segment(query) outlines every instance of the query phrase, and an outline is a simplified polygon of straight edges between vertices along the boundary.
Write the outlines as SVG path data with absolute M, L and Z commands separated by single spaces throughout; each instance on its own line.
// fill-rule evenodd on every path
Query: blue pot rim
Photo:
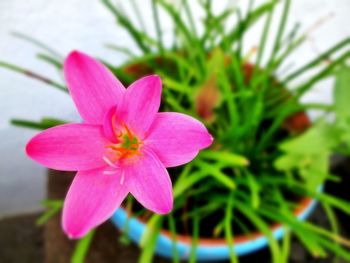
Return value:
M 121 230 L 128 229 L 128 235 L 133 242 L 140 244 L 141 238 L 147 227 L 145 223 L 134 217 L 128 218 L 128 215 L 124 208 L 118 208 L 111 218 L 111 220 L 115 226 Z M 157 239 L 155 251 L 157 254 L 171 259 L 175 248 L 180 259 L 188 259 L 191 251 L 191 243 L 181 240 L 177 240 L 175 244 L 166 230 L 161 232 Z M 222 260 L 229 259 L 230 255 L 230 249 L 223 238 L 221 245 L 214 241 L 212 245 L 206 242 L 204 244 L 199 241 L 196 248 L 197 260 L 202 261 Z M 266 247 L 268 246 L 268 239 L 262 234 L 261 233 L 248 236 L 246 236 L 245 241 L 235 242 L 234 249 L 236 255 L 241 256 L 246 255 Z M 304 204 L 295 213 L 298 219 L 302 221 L 306 220 L 314 210 L 317 204 L 317 200 L 305 198 L 299 203 Z M 285 231 L 282 225 L 272 226 L 273 227 L 273 236 L 276 240 L 280 240 L 284 235 Z M 322 187 L 320 187 L 319 191 L 322 191 Z

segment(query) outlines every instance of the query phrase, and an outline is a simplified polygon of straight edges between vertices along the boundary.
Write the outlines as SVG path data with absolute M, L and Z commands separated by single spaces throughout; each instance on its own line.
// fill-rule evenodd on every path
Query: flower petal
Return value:
M 87 55 L 77 51 L 73 51 L 69 55 L 64 64 L 64 72 L 70 93 L 82 118 L 83 118 L 85 122 L 92 124 L 102 124 L 104 115 L 110 108 L 117 105 L 117 103 L 121 101 L 125 89 L 118 79 L 101 63 Z
M 165 112 L 163 113 L 158 113 L 149 131 L 149 135 L 145 140 L 145 144 L 153 150 L 163 164 L 167 167 L 172 167 L 184 164 L 192 160 L 198 153 L 198 151 L 211 145 L 213 139 L 203 124 L 197 120 L 187 115 L 179 113 L 169 112 Z
M 112 107 L 105 115 L 103 123 L 103 128 L 104 134 L 111 142 L 115 143 L 117 142 L 114 129 L 115 129 L 113 121 L 113 116 L 116 116 L 116 107 Z
M 128 193 L 127 189 L 124 184 L 121 184 L 120 173 L 112 174 L 104 174 L 104 169 L 95 169 L 97 170 L 83 171 L 78 172 L 71 185 L 68 192 L 64 203 L 62 223 L 64 230 L 70 238 L 80 238 L 93 228 L 107 220 L 115 211 L 120 205 Z
M 160 105 L 162 85 L 160 77 L 155 75 L 151 75 L 140 79 L 136 81 L 128 87 L 126 91 L 125 96 L 122 107 L 118 110 L 119 115 L 123 117 L 124 120 L 134 132 L 140 136 L 142 136 L 152 123 L 155 116 L 158 111 Z
M 168 173 L 166 169 L 152 151 L 143 149 L 142 154 L 135 163 L 124 167 L 125 176 L 130 193 L 146 208 L 156 213 L 163 214 L 169 213 L 173 206 L 172 184 Z
M 97 168 L 105 165 L 103 160 L 106 150 L 105 145 L 108 143 L 104 137 L 100 126 L 85 124 L 64 124 L 46 130 L 33 137 L 28 143 L 26 147 L 27 155 L 39 163 L 45 166 L 53 169 L 69 171 L 86 170 Z

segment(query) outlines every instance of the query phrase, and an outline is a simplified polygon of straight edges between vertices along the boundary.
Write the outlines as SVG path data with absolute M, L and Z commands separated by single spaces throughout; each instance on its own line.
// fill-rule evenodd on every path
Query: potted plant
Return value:
M 349 48 L 350 38 L 343 40 L 300 68 L 282 74 L 276 74 L 290 55 L 307 39 L 308 33 L 300 33 L 298 25 L 286 33 L 286 26 L 291 0 L 283 1 L 283 9 L 276 36 L 271 37 L 270 29 L 278 1 L 267 1 L 256 8 L 251 0 L 246 14 L 232 6 L 217 14 L 212 9 L 212 1 L 197 1 L 204 14 L 202 22 L 203 32 L 199 33 L 197 20 L 193 16 L 189 1 L 181 1 L 177 7 L 165 0 L 152 1 L 153 20 L 155 25 L 156 38 L 136 26 L 122 8 L 114 5 L 108 0 L 102 0 L 103 4 L 111 11 L 117 21 L 134 39 L 142 54 L 124 47 L 108 45 L 113 49 L 130 57 L 124 65 L 117 67 L 105 62 L 108 67 L 126 86 L 141 76 L 155 73 L 162 77 L 164 85 L 161 110 L 182 112 L 203 121 L 215 139 L 210 149 L 204 150 L 189 164 L 169 170 L 173 183 L 174 209 L 167 215 L 153 214 L 139 206 L 132 197 L 128 197 L 122 208 L 118 209 L 111 219 L 123 232 L 122 242 L 126 242 L 130 239 L 138 243 L 142 249 L 141 262 L 151 262 L 154 252 L 170 258 L 175 262 L 185 258 L 191 261 L 229 259 L 233 262 L 238 262 L 238 257 L 268 246 L 271 252 L 272 262 L 288 262 L 291 235 L 295 236 L 313 256 L 324 257 L 330 252 L 350 261 L 350 254 L 344 246 L 349 246 L 349 241 L 338 234 L 337 225 L 333 209 L 339 209 L 350 214 L 350 206 L 346 201 L 326 193 L 322 189 L 326 182 L 340 180 L 329 172 L 329 158 L 334 153 L 349 154 L 350 136 L 350 112 L 347 106 L 350 95 L 350 69 L 344 64 L 350 56 Z M 335 76 L 334 105 L 301 102 L 301 97 L 322 79 Z M 259 46 L 247 54 L 243 54 L 244 37 L 248 30 L 261 19 L 266 19 Z M 325 229 L 305 221 L 317 203 L 322 206 L 332 225 L 332 230 Z M 173 40 L 171 44 L 165 43 L 160 18 L 160 11 L 173 22 Z M 51 127 L 63 122 L 55 119 L 46 118 L 39 122 L 13 120 L 14 124 L 39 128 Z M 36 78 L 64 91 L 65 87 L 39 75 L 7 63 L 1 65 Z M 322 114 L 312 124 L 307 115 L 308 110 L 319 110 Z M 63 63 L 52 56 L 45 56 L 45 61 L 61 69 Z M 232 27 L 225 27 L 233 16 L 238 22 Z M 273 46 L 271 53 L 267 53 L 266 45 L 269 41 Z M 312 70 L 317 71 L 306 78 L 304 74 Z M 326 118 L 334 112 L 336 116 L 331 120 Z M 138 6 L 134 5 L 136 15 L 140 13 Z M 142 16 L 137 16 L 142 26 Z

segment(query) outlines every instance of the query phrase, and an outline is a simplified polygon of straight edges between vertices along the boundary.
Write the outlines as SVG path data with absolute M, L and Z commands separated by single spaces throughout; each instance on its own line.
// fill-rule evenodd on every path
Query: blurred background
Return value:
M 106 48 L 104 44 L 111 43 L 127 46 L 131 49 L 135 46 L 126 33 L 117 27 L 112 16 L 98 0 L 87 1 L 79 0 L 32 0 L 28 1 L 16 0 L 0 0 L 0 59 L 40 73 L 58 81 L 63 82 L 62 77 L 54 70 L 36 58 L 37 47 L 14 36 L 14 32 L 23 33 L 44 42 L 64 56 L 73 49 L 77 49 L 117 65 L 122 64 L 126 57 Z M 41 209 L 40 201 L 45 199 L 46 189 L 46 170 L 25 157 L 24 147 L 28 139 L 37 132 L 15 127 L 8 122 L 12 118 L 19 118 L 37 120 L 44 116 L 48 116 L 73 121 L 78 121 L 79 117 L 69 96 L 34 80 L 26 78 L 21 75 L 0 68 L 0 214 L 0 218 L 21 213 L 37 211 Z M 319 54 L 334 43 L 350 35 L 349 17 L 350 11 L 350 0 L 294 0 L 291 9 L 291 16 L 290 27 L 298 20 L 304 29 L 310 29 L 310 35 L 305 45 L 298 49 L 294 56 L 290 58 L 290 64 L 299 65 L 305 61 Z M 327 80 L 317 86 L 302 99 L 306 101 L 310 100 L 331 103 L 331 80 Z M 244 45 L 247 51 L 258 43 L 262 25 L 258 24 L 250 32 L 248 36 L 244 41 Z M 146 17 L 152 13 L 149 1 L 138 0 Z M 128 1 L 122 1 L 124 9 L 132 18 L 136 18 Z M 215 8 L 222 9 L 227 7 L 227 1 L 215 1 Z M 151 32 L 155 34 L 151 18 L 144 20 L 150 23 L 144 26 Z M 163 31 L 170 30 L 166 20 L 162 21 Z M 232 1 L 244 6 L 247 1 L 241 0 Z M 318 113 L 310 113 L 311 117 Z

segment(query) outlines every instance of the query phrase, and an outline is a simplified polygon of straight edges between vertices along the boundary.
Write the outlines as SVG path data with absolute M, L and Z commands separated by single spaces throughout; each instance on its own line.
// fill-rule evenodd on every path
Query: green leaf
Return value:
M 251 194 L 251 204 L 254 209 L 258 209 L 260 205 L 261 202 L 260 197 L 260 192 L 261 188 L 259 183 L 256 180 L 254 175 L 249 173 L 247 173 L 248 184 Z
M 157 0 L 153 0 L 151 1 L 152 5 L 152 9 L 153 19 L 154 22 L 157 35 L 158 46 L 160 54 L 163 56 L 164 52 L 164 48 L 162 31 L 161 26 L 159 15 L 159 12 L 157 6 Z
M 40 53 L 37 55 L 38 59 L 39 59 L 51 65 L 57 69 L 57 70 L 61 71 L 63 67 L 63 65 L 61 61 L 55 58 L 43 53 Z
M 288 153 L 301 154 L 305 155 L 306 154 L 317 154 L 321 152 L 329 152 L 335 145 L 336 147 L 337 141 L 338 131 L 328 124 L 323 121 L 320 121 L 313 126 L 301 135 L 288 141 L 281 144 L 280 149 Z
M 282 241 L 281 258 L 282 258 L 281 262 L 289 263 L 289 256 L 291 252 L 291 248 L 290 244 L 291 242 L 291 232 L 289 228 L 284 227 L 284 235 Z
M 128 48 L 123 46 L 120 46 L 112 44 L 106 44 L 105 46 L 110 49 L 121 53 L 125 55 L 130 59 L 136 58 L 135 57 L 135 53 Z
M 178 180 L 175 185 L 173 189 L 174 198 L 176 198 L 181 195 L 185 191 L 201 180 L 209 176 L 208 172 L 202 170 L 193 173 L 184 179 L 182 180 Z
M 20 119 L 13 119 L 11 120 L 11 124 L 16 126 L 42 130 L 50 128 L 55 126 L 60 125 L 67 123 L 68 122 L 61 120 L 52 118 L 44 117 L 46 118 L 42 118 L 41 121 L 32 121 Z
M 237 255 L 235 254 L 234 245 L 234 234 L 232 229 L 233 205 L 233 194 L 231 193 L 228 200 L 226 208 L 224 220 L 225 234 L 225 238 L 229 248 L 230 259 L 231 263 L 237 263 L 238 261 Z
M 297 88 L 295 90 L 295 98 L 300 99 L 307 91 L 311 89 L 314 85 L 322 80 L 332 76 L 335 70 L 338 66 L 343 64 L 346 60 L 350 58 L 350 51 L 348 51 L 337 58 L 331 61 L 327 66 L 317 73 L 312 77 L 308 78 L 306 82 Z
M 249 219 L 251 223 L 259 229 L 266 236 L 267 240 L 268 238 L 269 246 L 272 256 L 272 263 L 280 263 L 281 255 L 281 251 L 279 245 L 277 241 L 273 236 L 273 232 L 272 231 L 269 227 L 265 220 L 258 215 L 255 210 L 251 209 L 251 207 L 250 207 L 244 203 L 236 202 L 235 206 Z
M 35 79 L 53 87 L 59 90 L 66 92 L 68 92 L 67 88 L 63 85 L 55 81 L 30 70 L 23 68 L 14 64 L 9 63 L 4 61 L 0 61 L 0 67 L 7 69 L 11 71 L 19 73 L 28 77 L 31 78 Z
M 200 221 L 200 216 L 197 211 L 195 211 L 193 221 L 193 226 L 192 240 L 190 253 L 189 262 L 191 263 L 195 263 L 197 258 L 197 249 L 199 237 Z
M 350 101 L 350 67 L 344 65 L 337 71 L 336 76 L 336 82 L 334 92 L 334 96 L 335 110 L 337 115 L 337 119 L 340 121 L 346 121 L 350 120 L 350 109 L 349 105 Z
M 146 230 L 142 236 L 140 243 L 141 248 L 142 246 L 142 251 L 141 255 L 139 259 L 139 263 L 147 263 L 152 262 L 152 261 L 157 240 L 160 230 L 162 224 L 162 220 L 163 218 L 161 216 L 156 214 L 152 216 L 150 220 L 148 221 Z
M 94 229 L 93 229 L 84 237 L 77 242 L 76 246 L 71 259 L 71 263 L 84 263 L 85 259 L 86 256 L 91 243 L 96 230 Z
M 265 3 L 261 5 L 254 10 L 253 9 L 247 17 L 247 18 L 241 21 L 240 24 L 234 27 L 231 32 L 229 32 L 225 35 L 225 39 L 219 44 L 221 45 L 225 44 L 223 42 L 232 43 L 239 38 L 251 27 L 264 15 L 272 10 L 278 2 L 279 1 L 273 0 Z
M 199 161 L 197 162 L 198 168 L 199 168 L 206 171 L 208 174 L 214 178 L 224 186 L 231 190 L 235 189 L 236 188 L 236 184 L 234 180 L 230 177 L 221 171 L 218 167 L 210 165 L 205 162 L 201 162 Z
M 37 39 L 34 38 L 28 35 L 18 32 L 11 32 L 11 33 L 13 36 L 28 42 L 41 49 L 49 53 L 55 57 L 60 61 L 63 61 L 63 56 L 55 50 L 51 48 L 51 47 Z
M 172 213 L 168 215 L 168 219 L 169 229 L 171 233 L 172 247 L 172 251 L 173 261 L 174 263 L 178 263 L 180 262 L 179 255 L 177 248 L 177 244 L 176 235 L 177 235 L 176 230 L 176 226 L 175 219 Z
M 135 26 L 127 16 L 109 0 L 101 0 L 102 2 L 110 11 L 115 17 L 116 21 L 125 29 L 134 40 L 135 42 L 141 50 L 145 53 L 149 53 L 151 50 L 149 45 L 147 44 L 152 43 L 154 43 L 154 40 L 148 37 L 145 32 L 143 32 L 136 28 Z
M 284 78 L 283 82 L 288 82 L 293 80 L 316 66 L 318 66 L 321 62 L 326 60 L 330 58 L 332 55 L 345 47 L 350 45 L 350 38 L 345 38 L 347 39 L 342 40 L 338 43 L 337 43 L 326 51 L 314 59 L 295 71 Z
M 232 167 L 236 166 L 240 166 L 244 167 L 249 165 L 249 160 L 245 157 L 244 156 L 233 153 L 226 151 L 220 151 L 204 150 L 200 152 L 199 156 L 204 159 L 212 160 L 225 163 L 232 166 Z
M 36 225 L 40 226 L 44 224 L 62 209 L 63 205 L 63 201 L 61 200 L 47 200 L 43 202 L 43 206 L 44 204 L 47 208 L 47 212 L 46 210 L 36 221 Z
M 310 190 L 313 190 L 321 184 L 324 183 L 328 176 L 329 158 L 331 152 L 337 143 L 336 131 L 333 127 L 326 123 L 320 122 L 301 135 L 281 145 L 280 148 L 286 153 L 275 160 L 274 165 L 278 170 L 283 171 L 290 172 L 296 169 L 306 183 L 306 187 Z

